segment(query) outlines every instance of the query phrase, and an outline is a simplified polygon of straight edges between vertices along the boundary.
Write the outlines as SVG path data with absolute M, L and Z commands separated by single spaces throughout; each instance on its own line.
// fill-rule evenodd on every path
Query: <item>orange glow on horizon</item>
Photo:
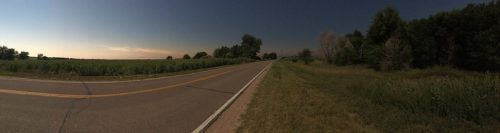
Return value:
M 187 52 L 174 51 L 176 50 L 157 49 L 140 47 L 118 47 L 115 45 L 94 45 L 76 44 L 74 43 L 70 45 L 61 43 L 33 43 L 25 41 L 12 41 L 5 44 L 4 43 L 0 44 L 0 45 L 4 45 L 10 48 L 15 48 L 18 52 L 25 51 L 30 52 L 30 56 L 34 57 L 38 55 L 36 54 L 42 53 L 47 56 L 52 57 L 78 58 L 81 59 L 163 59 L 168 56 L 172 56 L 175 58 L 179 58 Z

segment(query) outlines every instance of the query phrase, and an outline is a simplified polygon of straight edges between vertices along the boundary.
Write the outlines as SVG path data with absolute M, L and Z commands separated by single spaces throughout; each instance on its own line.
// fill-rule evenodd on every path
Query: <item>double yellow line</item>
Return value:
M 67 94 L 47 93 L 39 92 L 23 91 L 7 89 L 0 89 L 0 93 L 13 94 L 21 95 L 36 96 L 48 97 L 63 98 L 77 99 L 90 98 L 98 98 L 105 97 L 122 96 L 129 95 L 138 94 L 156 91 L 177 87 L 185 85 L 192 83 L 209 79 L 225 74 L 236 70 L 230 70 L 232 71 L 227 71 L 220 73 L 200 78 L 181 83 L 176 84 L 157 88 L 134 91 L 110 94 L 106 94 L 88 95 L 83 95 Z

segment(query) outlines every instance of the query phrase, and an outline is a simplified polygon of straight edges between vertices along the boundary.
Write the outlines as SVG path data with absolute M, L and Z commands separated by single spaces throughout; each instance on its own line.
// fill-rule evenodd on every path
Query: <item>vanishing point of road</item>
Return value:
M 0 78 L 0 132 L 48 132 L 52 133 L 57 132 L 142 132 L 146 133 L 159 132 L 191 132 L 202 123 L 251 80 L 256 75 L 272 63 L 269 61 L 264 61 L 224 67 L 196 73 L 152 79 L 128 81 L 92 82 L 55 81 L 20 79 L 4 77 Z

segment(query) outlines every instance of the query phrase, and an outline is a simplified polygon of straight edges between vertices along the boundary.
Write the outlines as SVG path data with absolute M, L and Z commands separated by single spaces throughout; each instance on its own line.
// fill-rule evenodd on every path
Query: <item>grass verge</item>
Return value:
M 319 62 L 307 65 L 282 61 L 277 61 L 264 79 L 242 119 L 242 125 L 237 131 L 242 132 L 500 132 L 500 81 L 499 74 L 467 72 L 445 68 L 435 68 L 424 70 L 413 70 L 405 72 L 386 73 L 373 71 L 362 66 L 336 67 Z

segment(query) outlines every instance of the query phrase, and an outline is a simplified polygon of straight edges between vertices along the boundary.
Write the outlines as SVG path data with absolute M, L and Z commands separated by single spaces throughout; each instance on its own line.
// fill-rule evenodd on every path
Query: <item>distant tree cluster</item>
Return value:
M 194 59 L 208 58 L 208 54 L 205 52 L 197 52 L 193 58 Z
M 249 34 L 245 34 L 241 39 L 242 40 L 241 44 L 237 44 L 230 47 L 223 46 L 214 50 L 213 55 L 216 58 L 238 58 L 242 57 L 244 58 L 259 59 L 261 58 L 256 55 L 260 52 L 260 46 L 262 45 L 262 41 L 261 39 Z
M 313 60 L 314 62 L 314 57 L 313 59 L 312 54 L 311 50 L 310 50 L 307 48 L 304 49 L 300 52 L 298 54 L 298 58 L 304 62 L 306 64 L 308 64 L 312 62 Z M 296 62 L 295 60 L 294 62 Z
M 48 60 L 48 57 L 43 54 L 38 54 L 37 57 L 38 60 Z
M 198 52 L 192 57 L 188 54 L 183 55 L 182 59 L 186 60 L 191 59 L 202 59 L 209 58 L 208 54 L 205 52 Z M 167 59 L 168 60 L 172 60 L 172 56 L 168 56 Z
M 214 50 L 213 55 L 216 58 L 232 58 L 234 57 L 233 54 L 234 53 L 231 48 L 224 46 L 221 47 Z
M 376 14 L 368 31 L 365 37 L 361 32 L 356 30 L 352 33 L 348 34 L 343 37 L 335 37 L 335 33 L 325 32 L 320 34 L 319 41 L 321 47 L 325 55 L 325 59 L 330 63 L 333 56 L 337 65 L 361 64 L 368 64 L 374 68 L 381 70 L 403 70 L 411 67 L 424 68 L 438 65 L 455 67 L 468 70 L 491 71 L 500 71 L 500 1 L 495 1 L 485 4 L 470 4 L 463 9 L 449 12 L 441 12 L 424 19 L 418 19 L 407 22 L 403 21 L 400 17 L 398 11 L 390 7 L 383 9 Z
M 208 54 L 205 52 L 198 52 L 192 57 L 188 54 L 184 54 L 182 58 L 182 59 L 186 60 L 193 59 L 200 59 L 209 58 Z M 168 56 L 167 55 L 166 60 L 173 60 L 173 57 L 172 56 Z
M 183 57 L 183 59 L 190 59 L 192 58 L 188 55 L 190 54 L 185 54 Z
M 269 53 L 265 53 L 262 55 L 262 59 L 265 60 L 273 60 L 277 59 L 277 54 L 273 52 Z
M 15 60 L 16 58 L 20 60 L 24 60 L 29 59 L 29 53 L 24 51 L 21 51 L 19 54 L 15 49 L 6 47 L 7 46 L 1 46 L 0 49 L 0 60 Z
M 339 37 L 338 39 L 337 37 L 337 42 L 335 46 L 335 51 L 334 56 L 336 57 L 335 62 L 335 64 L 339 65 L 343 65 L 352 64 L 355 62 L 358 55 L 356 54 L 356 50 L 354 46 L 349 39 L 348 39 L 344 37 Z
M 167 56 L 166 59 L 169 60 L 173 60 L 173 57 L 171 56 Z
M 241 40 L 242 40 L 241 44 L 237 44 L 232 46 L 232 47 L 223 46 L 219 48 L 217 48 L 213 51 L 213 57 L 216 58 L 247 58 L 256 59 L 260 60 L 261 58 L 257 55 L 260 51 L 260 47 L 262 44 L 262 40 L 254 36 L 249 34 L 245 34 L 242 38 Z M 198 59 L 211 58 L 212 56 L 209 56 L 207 52 L 200 51 L 202 52 L 198 52 L 191 58 L 190 54 L 186 54 L 181 58 L 184 59 Z M 171 55 L 166 58 L 168 60 L 172 60 L 172 59 Z M 276 53 L 274 53 L 274 59 L 278 58 L 277 57 Z
M 21 51 L 18 55 L 18 59 L 23 60 L 25 60 L 29 59 L 29 52 Z

